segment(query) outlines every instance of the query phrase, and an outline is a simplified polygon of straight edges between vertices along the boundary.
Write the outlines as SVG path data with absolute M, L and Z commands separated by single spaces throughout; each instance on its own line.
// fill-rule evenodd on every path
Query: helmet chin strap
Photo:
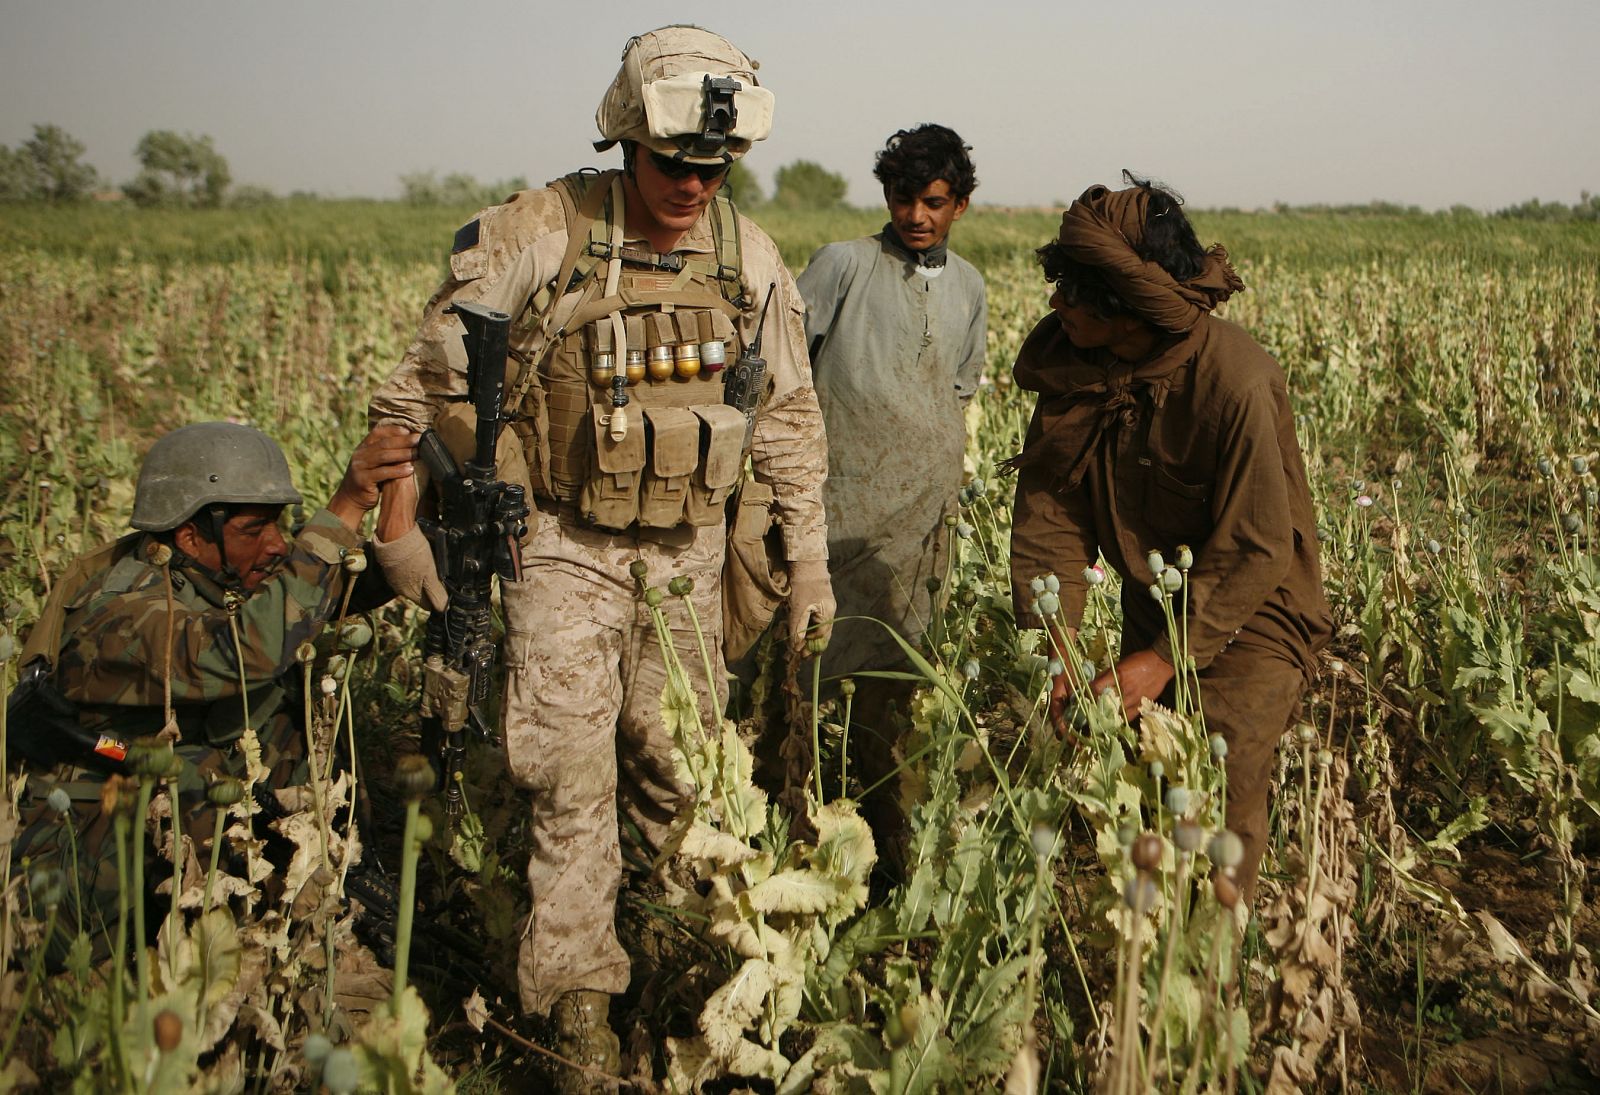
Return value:
M 219 569 L 211 568 L 184 552 L 178 552 L 177 557 L 183 560 L 185 566 L 199 572 L 229 591 L 243 594 L 243 578 L 228 560 L 224 538 L 224 527 L 226 519 L 226 508 L 220 505 L 206 506 L 203 517 L 197 513 L 194 520 L 205 520 L 213 541 L 217 547 L 221 565 Z

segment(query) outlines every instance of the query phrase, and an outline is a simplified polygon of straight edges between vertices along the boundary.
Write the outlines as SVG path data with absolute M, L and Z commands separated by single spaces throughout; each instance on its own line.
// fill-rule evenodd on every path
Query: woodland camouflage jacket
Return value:
M 233 740 L 242 732 L 241 680 L 247 689 L 255 727 L 273 716 L 284 700 L 283 681 L 293 667 L 298 644 L 314 637 L 340 606 L 348 577 L 340 565 L 344 556 L 359 546 L 359 537 L 324 509 L 304 527 L 277 572 L 246 598 L 236 601 L 194 568 L 172 565 L 172 612 L 169 625 L 165 571 L 148 560 L 154 538 L 134 533 L 80 562 L 57 589 L 65 614 L 54 680 L 57 690 L 80 707 L 80 719 L 87 729 L 113 731 L 123 739 L 161 729 L 165 687 L 169 679 L 184 742 L 217 746 Z

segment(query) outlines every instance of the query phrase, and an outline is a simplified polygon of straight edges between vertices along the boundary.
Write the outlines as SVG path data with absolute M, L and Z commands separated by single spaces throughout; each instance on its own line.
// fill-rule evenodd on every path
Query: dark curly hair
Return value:
M 1172 189 L 1123 170 L 1124 183 L 1145 189 L 1150 195 L 1143 240 L 1135 249 L 1140 258 L 1157 263 L 1177 281 L 1186 281 L 1201 273 L 1205 267 L 1206 251 L 1200 244 L 1192 226 L 1182 211 L 1183 198 Z M 1068 256 L 1063 245 L 1053 240 L 1035 252 L 1047 281 L 1056 285 L 1068 304 L 1086 307 L 1105 318 L 1130 313 L 1130 309 L 1109 286 L 1096 268 L 1079 263 Z
M 930 184 L 941 179 L 948 183 L 953 197 L 960 199 L 970 198 L 978 182 L 969 154 L 971 150 L 953 130 L 941 125 L 928 123 L 909 130 L 900 130 L 890 137 L 876 157 L 874 175 L 892 194 L 917 195 Z

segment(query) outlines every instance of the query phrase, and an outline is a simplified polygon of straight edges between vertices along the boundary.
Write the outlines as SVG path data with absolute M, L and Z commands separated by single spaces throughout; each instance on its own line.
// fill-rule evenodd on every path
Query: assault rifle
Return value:
M 419 452 L 439 491 L 438 519 L 417 522 L 431 544 L 436 568 L 449 600 L 447 608 L 430 616 L 425 632 L 422 737 L 425 754 L 438 757 L 447 816 L 457 818 L 463 810 L 462 771 L 468 726 L 487 741 L 495 738 L 484 713 L 490 697 L 494 656 L 490 599 L 492 577 L 514 582 L 523 576 L 519 546 L 529 511 L 523 487 L 496 478 L 496 450 L 500 430 L 510 316 L 469 302 L 454 304 L 447 311 L 461 318 L 468 364 L 467 385 L 476 416 L 475 450 L 463 468 L 431 428 L 419 440 Z

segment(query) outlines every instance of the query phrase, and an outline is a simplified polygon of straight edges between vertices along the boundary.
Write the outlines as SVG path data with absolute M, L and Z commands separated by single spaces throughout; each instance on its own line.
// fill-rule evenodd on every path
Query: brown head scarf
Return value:
M 1078 485 L 1105 432 L 1118 418 L 1132 419 L 1140 390 L 1149 390 L 1156 407 L 1182 382 L 1178 370 L 1192 360 L 1206 336 L 1204 317 L 1234 292 L 1244 288 L 1220 244 L 1207 251 L 1204 267 L 1196 277 L 1180 282 L 1158 264 L 1138 256 L 1149 211 L 1149 189 L 1140 185 L 1119 192 L 1097 185 L 1089 188 L 1063 215 L 1059 241 L 1072 260 L 1094 268 L 1136 315 L 1175 338 L 1163 342 L 1151 358 L 1140 363 L 1123 363 L 1102 352 L 1086 353 L 1072 346 L 1053 313 L 1039 322 L 1024 342 L 1013 371 L 1019 387 L 1041 394 L 1023 451 L 1000 465 L 1004 473 L 1041 463 L 1056 470 L 1058 485 L 1066 490 Z
M 1141 258 L 1136 250 L 1143 241 L 1150 202 L 1150 190 L 1142 185 L 1115 192 L 1098 184 L 1089 188 L 1064 212 L 1058 242 L 1073 261 L 1095 268 L 1123 301 L 1139 316 L 1163 331 L 1178 334 L 1189 331 L 1201 317 L 1244 286 L 1229 262 L 1225 249 L 1219 244 L 1208 250 L 1202 272 L 1187 281 L 1178 282 L 1158 263 Z

